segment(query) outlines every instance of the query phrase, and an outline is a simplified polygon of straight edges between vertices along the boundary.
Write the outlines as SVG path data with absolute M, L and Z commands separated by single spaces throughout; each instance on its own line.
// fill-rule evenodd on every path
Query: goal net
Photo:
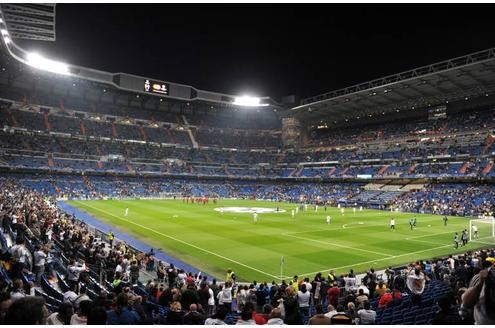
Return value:
M 470 240 L 482 239 L 486 241 L 491 241 L 495 240 L 495 219 L 492 217 L 487 217 L 480 219 L 476 219 L 470 220 L 469 225 L 469 234 Z

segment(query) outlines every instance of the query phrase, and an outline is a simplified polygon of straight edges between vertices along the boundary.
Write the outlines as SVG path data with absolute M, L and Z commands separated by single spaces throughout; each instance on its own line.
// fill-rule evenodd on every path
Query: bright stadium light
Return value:
M 236 97 L 233 104 L 241 106 L 258 106 L 262 105 L 260 103 L 261 99 L 257 97 L 245 96 L 239 96 L 241 97 Z
M 4 38 L 5 44 L 9 44 L 11 41 L 9 37 L 8 36 L 4 36 Z
M 33 67 L 43 70 L 49 71 L 55 73 L 67 75 L 71 73 L 69 71 L 69 67 L 66 63 L 59 62 L 45 58 L 37 53 L 28 53 L 26 57 L 27 60 L 27 64 Z
M 0 31 L 3 37 L 4 35 L 4 37 L 7 36 L 8 36 L 8 31 L 5 29 L 1 29 Z

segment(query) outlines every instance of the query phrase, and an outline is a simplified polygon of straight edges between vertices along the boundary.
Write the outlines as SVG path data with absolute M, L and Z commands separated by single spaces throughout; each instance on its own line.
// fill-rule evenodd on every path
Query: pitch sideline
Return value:
M 83 205 L 101 212 L 114 217 L 118 219 L 132 224 L 160 235 L 191 247 L 223 259 L 239 265 L 262 274 L 269 276 L 276 279 L 280 279 L 280 276 L 276 276 L 242 263 L 219 254 L 205 249 L 174 237 L 160 232 L 132 221 L 119 217 L 116 215 L 107 211 L 100 209 L 91 205 L 85 204 L 80 201 L 75 202 Z

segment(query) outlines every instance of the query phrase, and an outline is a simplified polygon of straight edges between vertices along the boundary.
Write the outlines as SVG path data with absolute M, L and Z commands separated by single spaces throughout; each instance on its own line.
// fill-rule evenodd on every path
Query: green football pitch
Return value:
M 316 213 L 313 206 L 309 206 L 307 211 L 300 211 L 292 218 L 291 210 L 296 208 L 295 204 L 239 200 L 221 200 L 216 204 L 187 204 L 180 200 L 96 200 L 92 201 L 70 201 L 71 204 L 163 251 L 203 271 L 224 278 L 227 267 L 233 269 L 241 281 L 270 281 L 295 275 L 312 277 L 320 271 L 325 275 L 332 269 L 338 274 L 347 272 L 351 267 L 356 272 L 363 272 L 372 267 L 376 269 L 405 264 L 421 259 L 429 259 L 437 256 L 459 253 L 469 249 L 481 248 L 495 245 L 488 224 L 479 224 L 480 238 L 469 242 L 466 247 L 453 248 L 453 233 L 468 229 L 469 218 L 450 217 L 445 227 L 441 216 L 369 210 L 355 211 L 347 207 L 343 216 L 338 208 L 328 208 L 326 213 L 321 206 Z M 254 222 L 253 214 L 248 212 L 253 207 L 262 208 L 273 213 L 259 213 L 257 223 Z M 410 230 L 409 218 L 417 217 L 417 228 Z M 391 216 L 396 219 L 396 230 L 392 231 L 389 226 Z M 326 215 L 331 216 L 331 223 L 327 224 Z M 129 208 L 128 217 L 124 216 L 125 208 Z M 230 212 L 228 207 L 233 207 L 234 212 Z M 284 260 L 281 273 L 282 255 Z M 275 212 L 278 204 L 280 211 Z

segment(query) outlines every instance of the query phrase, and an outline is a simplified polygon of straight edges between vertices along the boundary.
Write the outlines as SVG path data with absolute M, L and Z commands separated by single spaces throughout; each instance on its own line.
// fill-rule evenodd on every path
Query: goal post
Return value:
M 490 216 L 491 217 L 487 217 L 478 219 L 473 219 L 469 221 L 469 239 L 472 240 L 488 238 L 495 238 L 495 218 Z M 477 230 L 477 236 L 474 234 Z

